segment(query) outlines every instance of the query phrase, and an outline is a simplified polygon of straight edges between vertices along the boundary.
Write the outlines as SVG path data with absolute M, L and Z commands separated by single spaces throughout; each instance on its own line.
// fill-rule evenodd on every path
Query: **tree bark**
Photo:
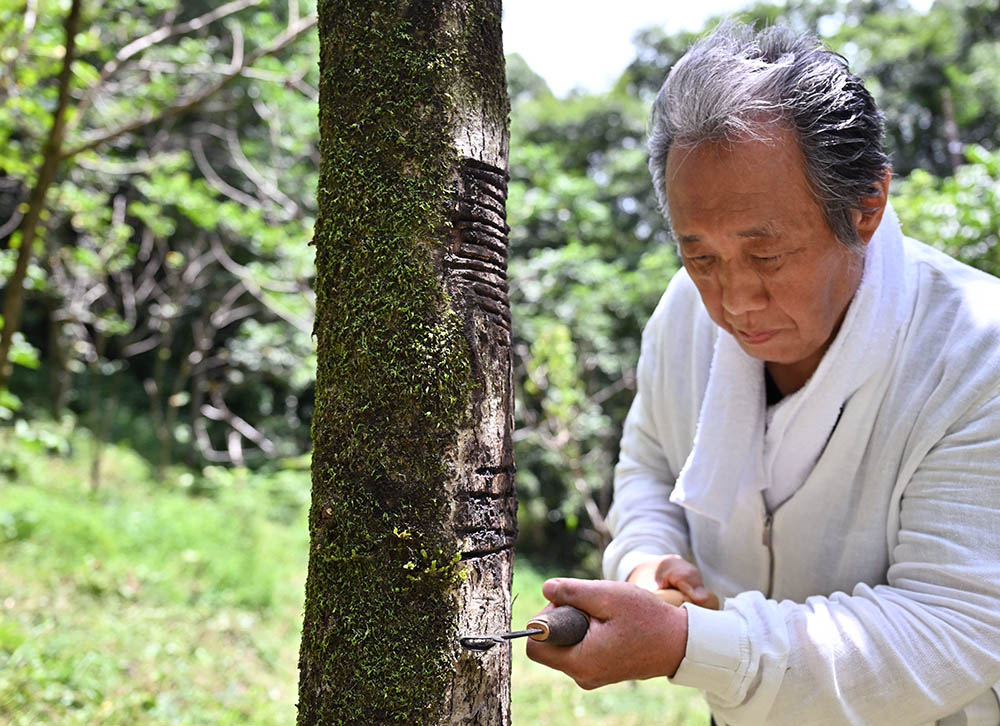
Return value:
M 321 0 L 319 4 L 321 164 L 316 232 L 318 369 L 313 434 L 313 488 L 310 518 L 310 557 L 301 652 L 298 724 L 509 724 L 510 648 L 500 645 L 481 655 L 462 651 L 457 640 L 463 635 L 507 630 L 510 623 L 510 591 L 516 520 L 512 446 L 513 406 L 506 273 L 508 229 L 505 222 L 508 105 L 500 31 L 500 0 Z

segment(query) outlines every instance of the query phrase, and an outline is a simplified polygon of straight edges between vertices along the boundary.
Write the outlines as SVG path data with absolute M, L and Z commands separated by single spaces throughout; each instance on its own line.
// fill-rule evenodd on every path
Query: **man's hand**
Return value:
M 590 626 L 584 639 L 575 646 L 565 647 L 529 640 L 526 647 L 528 658 L 566 673 L 581 687 L 588 690 L 619 681 L 673 675 L 684 656 L 687 642 L 687 614 L 684 609 L 668 605 L 650 592 L 626 583 L 601 580 L 594 581 L 558 578 L 546 581 L 541 592 L 554 605 L 573 605 L 590 615 Z
M 685 601 L 711 609 L 719 609 L 719 598 L 704 587 L 700 571 L 692 564 L 677 555 L 667 555 L 653 558 L 639 565 L 628 575 L 627 582 L 653 592 L 670 604 L 679 605 Z

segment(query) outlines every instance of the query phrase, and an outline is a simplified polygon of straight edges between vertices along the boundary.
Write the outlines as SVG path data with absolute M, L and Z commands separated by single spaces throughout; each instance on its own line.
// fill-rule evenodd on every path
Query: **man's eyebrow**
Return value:
M 743 230 L 737 232 L 737 236 L 741 238 L 760 238 L 775 237 L 779 235 L 775 224 L 769 221 L 761 225 Z
M 735 236 L 742 238 L 771 238 L 779 236 L 777 226 L 771 222 L 766 222 L 764 224 L 738 231 Z M 701 241 L 701 237 L 695 234 L 679 235 L 674 235 L 677 242 L 681 244 L 687 244 Z

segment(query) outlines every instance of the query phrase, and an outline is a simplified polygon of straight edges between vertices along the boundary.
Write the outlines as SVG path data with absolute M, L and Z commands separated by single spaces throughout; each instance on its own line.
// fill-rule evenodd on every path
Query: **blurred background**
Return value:
M 315 357 L 312 340 L 312 235 L 317 173 L 317 43 L 310 2 L 118 0 L 84 4 L 67 89 L 65 135 L 55 147 L 47 139 L 60 105 L 59 82 L 69 0 L 0 0 L 0 282 L 4 299 L 23 294 L 23 314 L 11 342 L 12 374 L 0 390 L 0 724 L 293 724 L 297 652 L 306 561 L 310 423 Z M 520 533 L 515 581 L 515 626 L 541 608 L 540 583 L 552 573 L 597 576 L 621 425 L 633 394 L 641 328 L 678 265 L 648 179 L 644 146 L 649 104 L 671 64 L 724 11 L 758 23 L 780 22 L 819 33 L 864 78 L 885 113 L 895 176 L 891 197 L 907 233 L 993 274 L 1000 272 L 1000 4 L 995 0 L 745 3 L 706 2 L 678 10 L 675 3 L 510 2 L 504 20 L 512 110 L 509 201 L 511 303 L 515 322 L 516 448 Z M 707 712 L 698 694 L 660 684 L 626 684 L 584 694 L 565 677 L 528 663 L 515 645 L 514 724 L 706 724 Z M 22 240 L 44 159 L 59 158 L 21 280 Z

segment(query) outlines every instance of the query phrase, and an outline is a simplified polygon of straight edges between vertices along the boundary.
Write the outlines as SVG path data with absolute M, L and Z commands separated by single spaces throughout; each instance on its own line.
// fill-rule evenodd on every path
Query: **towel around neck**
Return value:
M 746 354 L 729 332 L 718 331 L 706 391 L 700 410 L 693 447 L 675 483 L 670 501 L 724 524 L 729 518 L 737 501 L 762 491 L 770 510 L 792 495 L 805 481 L 825 447 L 847 400 L 875 373 L 888 364 L 904 314 L 902 236 L 896 213 L 888 205 L 880 225 L 867 247 L 863 277 L 838 332 L 813 375 L 801 389 L 783 399 L 768 415 L 763 362 Z

